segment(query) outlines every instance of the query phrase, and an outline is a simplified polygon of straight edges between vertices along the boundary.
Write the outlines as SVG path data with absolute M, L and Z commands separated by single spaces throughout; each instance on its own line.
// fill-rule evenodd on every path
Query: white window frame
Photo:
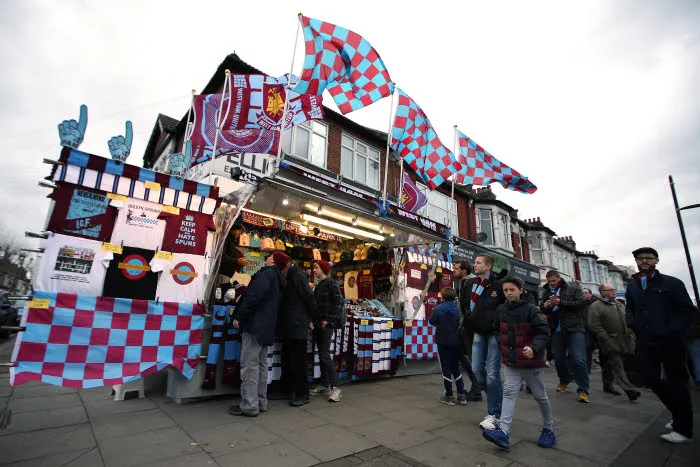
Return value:
M 496 226 L 495 230 L 498 231 L 496 245 L 508 250 L 513 250 L 510 240 L 510 228 L 509 215 L 506 214 L 500 211 L 496 211 L 497 226 Z
M 542 245 L 542 239 L 540 235 L 534 235 L 527 237 L 527 239 L 530 250 L 530 259 L 533 264 L 537 264 L 541 265 L 544 264 L 543 250 Z
M 591 275 L 590 266 L 590 262 L 588 258 L 579 258 L 579 265 L 581 276 L 581 281 L 585 283 L 592 283 L 593 281 Z
M 283 145 L 283 150 L 287 151 L 285 144 L 285 138 L 291 131 L 289 149 L 287 153 L 299 158 L 304 159 L 313 164 L 323 168 L 327 168 L 328 157 L 329 129 L 328 125 L 318 120 L 309 120 L 293 127 L 289 130 L 285 130 L 282 136 L 282 141 L 279 143 Z M 309 138 L 309 142 L 306 155 L 294 153 L 298 128 L 302 128 L 310 132 Z M 315 163 L 312 158 L 313 135 L 321 137 L 325 140 L 325 148 L 322 165 Z M 325 128 L 325 134 L 318 130 L 319 126 Z
M 365 185 L 376 190 L 380 190 L 381 176 L 381 151 L 374 147 L 344 132 L 341 136 L 341 157 L 340 172 L 344 177 Z M 343 148 L 352 151 L 352 175 L 348 174 L 343 171 L 343 161 L 344 159 Z M 365 158 L 365 181 L 359 180 L 356 173 L 357 167 L 357 162 L 358 158 Z M 377 177 L 375 185 L 370 183 L 370 166 L 373 161 L 377 166 Z M 358 144 L 367 147 L 367 153 L 363 154 L 357 150 Z M 352 147 L 345 141 L 347 140 L 352 141 Z M 376 152 L 376 158 L 373 156 Z
M 479 232 L 487 233 L 487 239 L 483 243 L 487 245 L 495 245 L 495 231 L 493 211 L 490 209 L 485 209 L 477 208 L 478 216 L 478 224 Z M 482 227 L 482 212 L 488 213 L 489 220 L 490 224 L 490 232 L 486 232 Z
M 417 188 L 427 197 L 427 204 L 417 212 L 417 214 L 439 223 L 449 226 L 454 235 L 457 235 L 458 227 L 457 201 L 449 196 L 442 193 L 436 190 L 429 190 L 426 185 L 420 183 L 416 183 Z M 449 212 L 449 207 L 452 203 L 452 225 L 448 224 Z M 447 210 L 435 202 L 439 200 L 447 206 Z

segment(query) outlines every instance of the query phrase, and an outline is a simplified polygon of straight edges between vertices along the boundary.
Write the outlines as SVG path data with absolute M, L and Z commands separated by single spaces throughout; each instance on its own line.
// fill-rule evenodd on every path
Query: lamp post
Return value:
M 696 304 L 696 305 L 700 305 L 700 295 L 698 291 L 698 287 L 690 254 L 684 228 L 682 220 L 681 211 L 688 209 L 696 208 L 700 207 L 700 204 L 689 205 L 684 207 L 679 207 L 673 179 L 669 174 L 669 181 L 678 222 L 682 239 L 684 249 L 688 265 L 691 281 L 693 288 Z

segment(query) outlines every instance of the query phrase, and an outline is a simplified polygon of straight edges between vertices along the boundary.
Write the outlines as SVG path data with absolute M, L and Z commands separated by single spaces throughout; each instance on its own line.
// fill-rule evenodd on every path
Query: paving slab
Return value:
M 257 423 L 255 419 L 247 418 L 244 422 L 238 423 L 232 423 L 204 428 L 195 433 L 190 433 L 190 436 L 198 443 L 201 448 L 211 456 L 215 458 L 269 445 L 283 440 Z
M 244 417 L 240 417 L 232 416 L 228 411 L 230 403 L 218 401 L 220 402 L 212 403 L 200 406 L 196 404 L 188 404 L 175 407 L 168 407 L 164 412 L 175 421 L 175 423 L 188 433 L 194 435 L 207 428 L 241 422 L 248 420 Z
M 338 426 L 347 427 L 368 424 L 372 423 L 381 419 L 381 415 L 368 411 L 356 406 L 341 403 L 330 405 L 320 409 L 306 409 L 309 413 L 325 420 Z M 311 404 L 304 407 L 311 407 Z
M 8 464 L 14 462 L 23 462 L 33 459 L 79 450 L 84 450 L 95 447 L 96 443 L 89 424 L 82 424 L 73 426 L 41 430 L 30 432 L 13 434 L 5 436 L 0 436 L 0 464 Z
M 289 411 L 277 411 L 269 412 L 257 418 L 256 423 L 265 428 L 272 433 L 278 435 L 282 435 L 294 431 L 300 431 L 319 426 L 324 425 L 329 423 L 329 421 L 315 414 L 296 409 Z
M 365 463 L 362 460 L 354 456 L 347 456 L 341 458 L 321 463 L 315 464 L 314 463 L 315 467 L 351 467 Z
M 177 458 L 202 451 L 184 431 L 177 427 L 163 429 L 123 436 L 99 442 L 99 446 L 105 463 L 107 467 L 118 467 L 141 466 L 149 465 L 153 462 Z
M 404 425 L 422 429 L 428 431 L 449 425 L 454 421 L 450 418 L 447 418 L 442 416 L 434 410 L 423 409 L 410 407 L 402 410 L 388 412 L 382 415 L 386 418 L 403 423 Z M 450 407 L 456 410 L 461 410 L 465 408 L 460 406 Z
M 103 467 L 104 465 L 98 447 L 57 454 L 21 462 L 21 467 L 48 467 L 52 466 L 71 467 Z
M 212 467 L 221 465 L 207 454 L 203 452 L 198 452 L 191 454 L 185 455 L 175 458 L 169 458 L 149 463 L 147 467 Z
M 96 417 L 92 417 L 90 421 L 92 425 L 93 431 L 98 442 L 108 442 L 113 438 L 172 427 L 176 426 L 175 422 L 158 408 L 149 410 Z
M 377 447 L 360 452 L 356 453 L 355 456 L 356 457 L 363 461 L 368 461 L 386 454 L 393 452 L 391 449 L 385 446 L 379 446 Z
M 350 430 L 360 435 L 364 436 L 368 439 L 397 451 L 409 448 L 409 447 L 429 441 L 435 438 L 435 435 L 425 430 L 420 429 L 408 426 L 404 423 L 388 419 L 383 419 L 380 421 L 372 424 L 350 427 Z
M 88 418 L 84 408 L 81 406 L 71 406 L 39 412 L 10 413 L 9 422 L 4 429 L 0 429 L 0 436 L 5 436 L 10 434 L 26 432 L 81 424 L 88 422 Z
M 29 412 L 43 412 L 49 410 L 68 407 L 82 406 L 82 402 L 76 393 L 71 394 L 57 395 L 15 399 L 14 397 L 10 399 L 8 407 L 14 414 Z
M 149 410 L 157 408 L 156 404 L 148 398 L 144 398 L 142 399 L 133 399 L 121 401 L 108 400 L 92 401 L 85 401 L 84 405 L 90 417 L 96 417 Z
M 13 388 L 9 386 L 9 378 L 8 380 L 8 384 L 4 384 L 5 379 L 1 382 L 0 387 L 0 397 L 9 397 L 11 394 Z
M 328 461 L 349 455 L 378 446 L 377 442 L 364 436 L 355 433 L 345 428 L 331 424 L 317 427 L 302 431 L 296 431 L 283 435 L 284 439 L 306 452 L 322 461 Z
M 234 466 L 251 466 L 256 465 L 263 466 L 286 467 L 296 467 L 309 466 L 318 464 L 319 460 L 311 455 L 288 442 L 282 441 L 276 443 L 252 449 L 230 454 L 216 458 L 217 463 L 223 467 Z
M 30 386 L 30 387 L 22 385 L 15 388 L 12 395 L 13 398 L 28 398 L 57 395 L 68 394 L 74 394 L 79 391 L 76 389 L 44 384 L 37 386 Z
M 505 458 L 529 467 L 601 467 L 608 464 L 596 461 L 592 459 L 575 455 L 561 450 L 557 448 L 547 449 L 540 448 L 533 442 L 522 441 L 511 446 L 509 450 L 502 450 L 493 445 L 493 453 L 499 457 Z
M 481 465 L 491 467 L 504 467 L 510 464 L 511 461 L 493 454 L 473 449 L 467 448 L 462 444 L 443 439 L 435 439 L 425 443 L 402 450 L 401 452 L 408 457 L 419 461 L 425 464 L 438 467 L 449 466 L 461 467 Z

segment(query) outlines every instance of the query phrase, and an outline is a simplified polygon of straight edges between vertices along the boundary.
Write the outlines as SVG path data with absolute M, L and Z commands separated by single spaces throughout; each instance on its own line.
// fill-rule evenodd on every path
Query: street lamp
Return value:
M 676 212 L 683 244 L 689 270 L 692 285 L 695 297 L 696 305 L 700 305 L 700 296 L 695 276 L 692 262 L 684 229 L 681 213 L 682 210 L 696 208 L 700 207 L 700 204 L 689 205 L 684 207 L 679 207 L 673 179 L 669 174 L 669 181 L 673 198 L 675 210 Z

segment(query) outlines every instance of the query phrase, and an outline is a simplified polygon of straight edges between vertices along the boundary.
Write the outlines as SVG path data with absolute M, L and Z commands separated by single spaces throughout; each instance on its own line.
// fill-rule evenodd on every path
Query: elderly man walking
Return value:
M 629 381 L 624 369 L 622 356 L 634 353 L 635 347 L 635 340 L 631 330 L 627 329 L 624 306 L 616 301 L 616 290 L 612 284 L 604 284 L 599 287 L 600 298 L 594 297 L 593 302 L 588 309 L 588 327 L 597 340 L 600 350 L 605 356 L 605 363 L 615 383 L 621 387 L 631 402 L 636 400 L 642 395 Z

